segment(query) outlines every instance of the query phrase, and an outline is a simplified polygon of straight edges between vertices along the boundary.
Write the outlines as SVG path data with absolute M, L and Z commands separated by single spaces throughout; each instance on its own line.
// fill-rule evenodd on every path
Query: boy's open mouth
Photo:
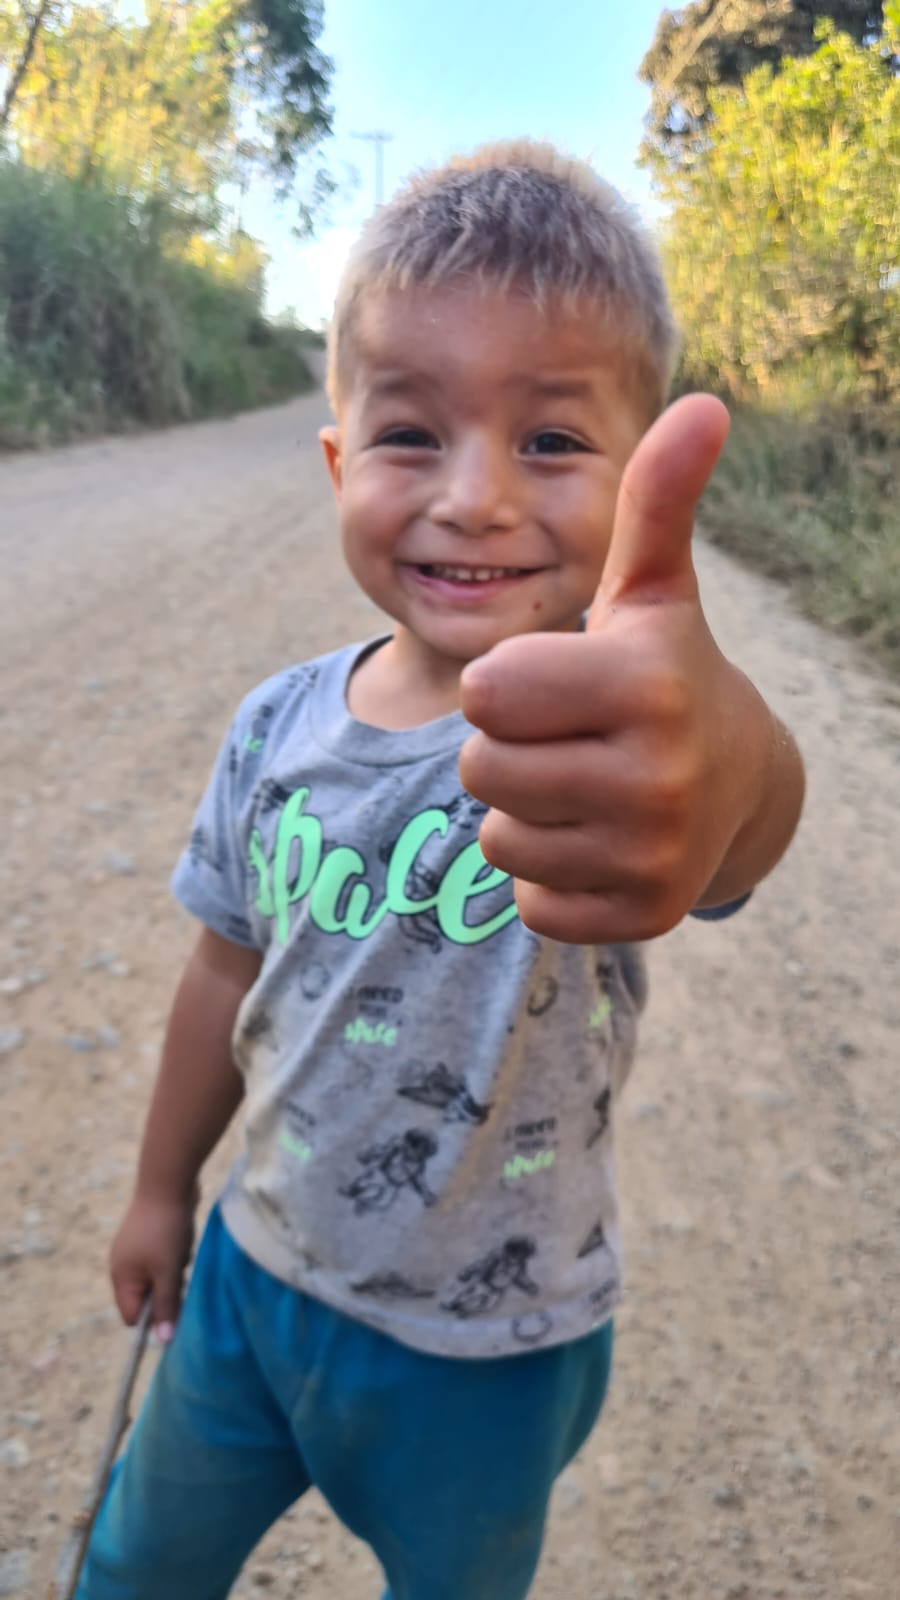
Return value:
M 526 576 L 536 569 L 505 567 L 472 567 L 444 564 L 417 564 L 415 569 L 421 576 L 461 583 L 483 583 Z

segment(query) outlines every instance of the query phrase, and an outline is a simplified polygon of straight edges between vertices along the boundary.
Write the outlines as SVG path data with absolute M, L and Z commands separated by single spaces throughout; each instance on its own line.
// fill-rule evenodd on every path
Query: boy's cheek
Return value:
M 422 514 L 421 496 L 409 471 L 401 473 L 386 464 L 373 463 L 364 471 L 357 471 L 345 478 L 342 514 L 360 532 L 383 530 L 389 534 L 399 534 L 413 515 Z

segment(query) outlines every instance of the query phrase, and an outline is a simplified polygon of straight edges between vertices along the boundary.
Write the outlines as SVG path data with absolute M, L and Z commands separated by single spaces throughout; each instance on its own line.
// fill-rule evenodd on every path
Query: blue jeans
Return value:
M 173 1342 L 160 1358 L 147 1398 L 114 1473 L 93 1532 L 76 1600 L 222 1600 L 250 1551 L 275 1519 L 314 1484 L 350 1530 L 370 1545 L 386 1570 L 389 1600 L 523 1600 L 538 1562 L 552 1482 L 590 1433 L 606 1393 L 612 1350 L 611 1323 L 575 1343 L 503 1359 L 459 1361 L 416 1352 L 317 1302 L 263 1271 L 235 1245 L 215 1209 L 204 1234 Z

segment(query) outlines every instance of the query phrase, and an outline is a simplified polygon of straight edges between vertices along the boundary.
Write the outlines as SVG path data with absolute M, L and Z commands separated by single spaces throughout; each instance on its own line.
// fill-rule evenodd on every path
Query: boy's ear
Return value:
M 332 482 L 336 497 L 340 501 L 342 482 L 342 461 L 340 428 L 334 424 L 321 428 L 319 438 L 322 447 L 327 469 Z

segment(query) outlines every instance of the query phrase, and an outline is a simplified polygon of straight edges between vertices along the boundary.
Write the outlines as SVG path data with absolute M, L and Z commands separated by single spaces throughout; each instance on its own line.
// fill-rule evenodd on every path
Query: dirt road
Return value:
M 535 1600 L 848 1600 L 895 1595 L 900 1557 L 900 1034 L 900 695 L 859 668 L 850 648 L 797 619 L 774 587 L 701 548 L 703 595 L 721 641 L 798 732 L 808 763 L 811 795 L 791 856 L 730 926 L 684 925 L 650 952 L 654 990 L 641 1057 L 619 1115 L 631 1295 L 618 1320 L 617 1371 L 605 1419 L 559 1487 Z M 167 881 L 220 735 L 241 693 L 276 667 L 375 630 L 375 614 L 343 573 L 315 435 L 325 404 L 315 395 L 279 410 L 168 433 L 0 462 L 3 898 L 0 1039 L 0 1595 L 44 1596 L 64 1532 L 91 1472 L 126 1343 L 109 1306 L 104 1256 L 125 1197 L 171 988 L 193 931 L 168 896 Z M 313 1499 L 273 1529 L 240 1581 L 239 1594 L 373 1600 L 379 1590 L 372 1560 Z

